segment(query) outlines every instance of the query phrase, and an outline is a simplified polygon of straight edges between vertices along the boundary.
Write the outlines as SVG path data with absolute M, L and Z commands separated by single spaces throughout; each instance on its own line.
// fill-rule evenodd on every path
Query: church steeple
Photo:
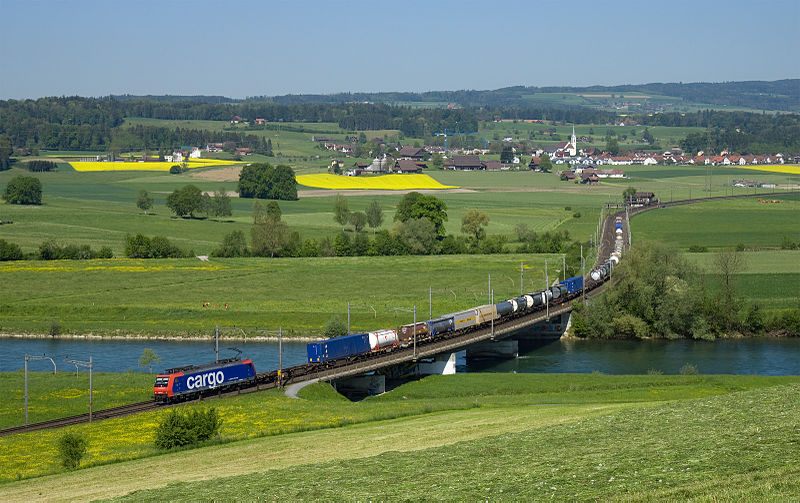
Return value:
M 573 130 L 570 139 L 571 144 L 575 147 L 577 147 L 576 140 L 576 138 L 575 129 L 573 125 Z

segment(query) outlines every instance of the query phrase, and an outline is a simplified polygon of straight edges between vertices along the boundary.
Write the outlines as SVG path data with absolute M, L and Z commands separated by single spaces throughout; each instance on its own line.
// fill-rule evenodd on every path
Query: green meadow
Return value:
M 428 319 L 430 288 L 434 316 L 489 302 L 488 283 L 491 274 L 495 299 L 517 296 L 520 292 L 520 265 L 524 263 L 525 292 L 541 289 L 545 284 L 545 259 L 549 262 L 548 278 L 563 277 L 562 255 L 492 255 L 488 256 L 465 256 L 211 259 L 208 263 L 193 259 L 108 260 L 0 262 L 0 275 L 6 284 L 25 285 L 8 291 L 1 302 L 0 333 L 48 333 L 52 324 L 57 322 L 61 333 L 117 335 L 208 335 L 215 325 L 240 327 L 249 332 L 255 329 L 276 329 L 281 325 L 286 336 L 318 336 L 332 315 L 347 320 L 347 302 L 351 304 L 351 325 L 354 330 L 366 330 L 412 323 L 412 306 L 417 306 L 417 319 Z M 577 275 L 578 271 L 569 270 L 567 275 Z
M 62 364 L 62 370 L 54 374 L 50 372 L 28 371 L 28 415 L 29 423 L 34 423 L 81 414 L 88 412 L 89 378 L 88 371 L 82 368 L 78 375 L 67 367 L 65 372 Z M 100 373 L 95 372 L 92 377 L 93 397 L 93 407 L 95 411 L 147 400 L 152 398 L 153 375 L 138 372 L 114 373 Z M 0 373 L 0 389 L 4 390 L 3 404 L 0 408 L 0 429 L 24 425 L 24 371 Z M 45 361 L 36 367 L 45 369 L 49 362 Z
M 198 448 L 163 454 L 152 446 L 152 435 L 164 410 L 54 430 L 0 438 L 0 500 L 28 501 L 49 493 L 63 499 L 104 499 L 127 495 L 136 500 L 198 499 L 391 500 L 424 494 L 427 499 L 534 499 L 554 497 L 583 500 L 628 497 L 652 499 L 718 491 L 732 495 L 755 488 L 781 500 L 797 494 L 796 484 L 778 483 L 766 487 L 756 473 L 792 475 L 796 432 L 785 425 L 797 423 L 796 401 L 800 395 L 798 377 L 722 376 L 639 376 L 500 374 L 466 374 L 451 376 L 431 376 L 354 404 L 340 397 L 328 384 L 318 383 L 301 391 L 301 400 L 288 399 L 276 390 L 182 406 L 190 409 L 214 406 L 223 419 L 220 437 Z M 83 435 L 90 445 L 79 470 L 70 472 L 58 467 L 54 442 L 65 430 Z

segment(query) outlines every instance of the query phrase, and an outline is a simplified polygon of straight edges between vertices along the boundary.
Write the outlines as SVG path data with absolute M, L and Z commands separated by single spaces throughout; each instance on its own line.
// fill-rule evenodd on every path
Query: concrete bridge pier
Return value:
M 550 319 L 533 324 L 525 333 L 526 336 L 535 338 L 542 337 L 561 337 L 571 324 L 571 312 L 567 312 L 559 315 L 553 315 Z
M 518 341 L 515 339 L 504 339 L 506 340 L 489 341 L 485 341 L 468 346 L 466 350 L 466 358 L 514 358 L 518 357 Z
M 371 396 L 385 393 L 386 389 L 386 376 L 382 374 L 375 374 L 373 375 L 366 375 L 354 376 L 337 379 L 331 381 L 331 385 L 341 394 L 347 396 Z
M 418 363 L 418 369 L 419 375 L 434 375 L 438 374 L 443 375 L 451 375 L 456 373 L 456 352 L 450 353 L 442 353 L 435 356 L 431 361 L 420 360 Z

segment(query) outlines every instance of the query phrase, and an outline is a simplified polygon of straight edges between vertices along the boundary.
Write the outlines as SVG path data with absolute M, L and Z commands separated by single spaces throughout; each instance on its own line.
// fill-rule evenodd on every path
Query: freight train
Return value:
M 253 362 L 248 359 L 231 358 L 204 365 L 181 367 L 167 370 L 164 374 L 157 375 L 154 386 L 154 398 L 155 402 L 170 403 L 197 398 L 211 394 L 250 386 L 255 382 L 256 374 Z
M 310 343 L 307 346 L 308 363 L 324 363 L 344 358 L 349 358 L 369 353 L 391 350 L 396 347 L 406 347 L 416 341 L 421 342 L 443 337 L 465 330 L 487 325 L 494 321 L 498 322 L 510 317 L 522 314 L 551 302 L 572 299 L 581 294 L 584 286 L 584 277 L 576 276 L 565 280 L 545 290 L 524 295 L 495 304 L 482 305 L 465 310 L 447 314 L 430 320 L 400 326 L 397 330 L 386 329 L 373 332 L 352 334 Z
M 590 288 L 607 280 L 621 257 L 624 245 L 622 216 L 616 216 L 614 228 L 614 245 L 609 257 L 588 274 L 592 285 L 585 285 L 583 276 L 571 277 L 547 289 L 507 300 L 496 304 L 482 305 L 429 320 L 401 326 L 396 330 L 387 329 L 374 332 L 352 334 L 310 343 L 307 347 L 308 362 L 312 364 L 321 364 L 340 359 L 358 357 L 365 354 L 391 350 L 397 347 L 407 347 L 415 341 L 419 343 L 444 337 L 464 330 L 487 325 L 493 321 L 503 321 L 507 318 L 520 315 L 550 303 L 573 299 L 581 294 L 585 287 Z

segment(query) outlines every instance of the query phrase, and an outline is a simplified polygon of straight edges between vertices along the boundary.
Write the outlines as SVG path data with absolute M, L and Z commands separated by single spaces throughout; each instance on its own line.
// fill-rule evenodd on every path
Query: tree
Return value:
M 215 192 L 210 205 L 210 213 L 215 217 L 232 216 L 232 206 L 230 198 L 224 189 L 220 189 Z
M 334 200 L 333 210 L 334 216 L 334 220 L 338 223 L 344 227 L 349 220 L 349 210 L 347 201 L 341 194 L 337 194 Z
M 8 182 L 2 197 L 10 204 L 33 205 L 40 205 L 42 196 L 42 186 L 41 182 L 38 178 L 29 176 L 17 175 Z
M 500 155 L 500 159 L 501 163 L 511 163 L 514 156 L 511 145 L 504 144 Z
M 737 314 L 739 310 L 739 303 L 736 298 L 736 290 L 733 280 L 735 276 L 743 270 L 746 266 L 744 255 L 739 252 L 732 250 L 726 250 L 718 252 L 715 256 L 714 262 L 721 281 L 722 289 L 722 294 L 721 301 L 717 306 L 725 326 L 726 331 L 732 331 L 737 322 Z
M 648 144 L 652 145 L 655 143 L 655 139 L 650 132 L 648 128 L 645 128 L 645 129 L 642 135 L 642 139 L 648 142 Z
M 547 173 L 551 172 L 552 168 L 552 164 L 549 155 L 545 153 L 543 153 L 540 158 L 539 169 L 543 172 Z
M 623 192 L 623 201 L 626 202 L 630 202 L 633 198 L 635 195 L 637 191 L 635 187 L 630 186 L 626 188 Z
M 265 213 L 266 217 L 271 218 L 279 221 L 282 217 L 282 211 L 279 205 L 276 201 L 269 201 L 266 205 L 265 209 Z
M 609 153 L 610 155 L 614 156 L 618 155 L 620 151 L 620 147 L 618 141 L 616 137 L 609 137 L 606 144 L 605 151 Z
M 417 199 L 423 196 L 420 192 L 412 191 L 403 196 L 397 206 L 394 221 L 404 222 L 412 218 L 411 216 L 412 208 Z
M 143 189 L 139 191 L 136 203 L 137 207 L 142 210 L 146 214 L 152 208 L 154 200 L 153 199 L 146 190 Z
M 166 204 L 169 209 L 179 217 L 185 218 L 186 217 L 194 218 L 194 213 L 199 212 L 203 210 L 203 193 L 199 188 L 193 185 L 187 185 L 182 188 L 174 191 L 167 197 Z
M 487 213 L 473 208 L 467 211 L 462 217 L 462 222 L 461 229 L 462 233 L 468 234 L 472 235 L 475 239 L 476 244 L 482 240 L 485 236 L 485 232 L 484 227 L 488 225 L 489 217 Z
M 431 161 L 431 165 L 434 169 L 441 170 L 443 167 L 444 162 L 443 158 L 441 154 L 437 152 L 432 156 Z
M 443 201 L 431 195 L 426 195 L 416 192 L 410 192 L 403 197 L 398 205 L 394 220 L 402 222 L 424 218 L 428 219 L 434 226 L 437 236 L 444 236 L 444 223 L 448 218 L 446 211 L 447 207 Z
M 353 227 L 356 233 L 360 233 L 361 231 L 367 223 L 367 215 L 363 212 L 351 212 L 348 218 L 349 222 Z
M 12 145 L 9 139 L 6 135 L 0 135 L 0 171 L 9 170 L 11 162 L 10 157 L 13 151 Z
M 281 221 L 281 215 L 279 206 L 274 201 L 270 201 L 267 208 L 266 208 L 258 202 L 254 205 L 254 224 L 251 230 L 252 253 L 256 255 L 268 255 L 273 258 L 285 245 L 288 239 L 288 228 L 285 222 Z
M 383 214 L 381 206 L 377 200 L 373 199 L 368 206 L 366 212 L 366 216 L 369 227 L 373 229 L 373 234 L 376 228 L 380 227 L 383 221 Z
M 419 255 L 432 254 L 435 249 L 437 235 L 434 224 L 424 217 L 417 219 L 412 219 L 405 222 L 400 222 L 395 225 L 394 232 L 398 240 L 404 244 L 409 253 Z
M 240 174 L 237 190 L 242 198 L 276 199 L 283 200 L 298 200 L 295 174 L 291 167 L 283 165 L 273 167 L 267 163 L 255 163 L 244 167 Z
M 151 374 L 152 372 L 152 364 L 161 362 L 161 357 L 155 353 L 155 351 L 150 348 L 144 348 L 143 352 L 138 362 L 140 367 L 148 367 Z

